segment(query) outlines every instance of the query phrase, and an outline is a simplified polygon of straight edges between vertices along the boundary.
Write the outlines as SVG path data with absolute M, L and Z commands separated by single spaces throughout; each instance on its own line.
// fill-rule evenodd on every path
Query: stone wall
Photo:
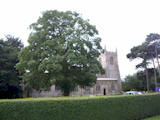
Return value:
M 106 93 L 105 94 L 106 95 L 119 94 L 120 92 L 118 85 L 118 80 L 110 80 L 112 81 L 106 80 L 102 80 L 104 81 L 98 80 L 96 84 L 92 87 L 87 87 L 84 89 L 80 88 L 79 86 L 72 92 L 71 92 L 70 96 L 88 96 L 93 95 L 97 96 L 104 95 L 104 90 L 104 88 Z M 31 95 L 33 97 L 49 97 L 62 96 L 62 94 L 60 90 L 56 90 L 54 85 L 53 85 L 50 90 L 51 91 L 40 91 L 42 92 L 33 91 Z
M 120 93 L 118 85 L 118 81 L 117 80 L 113 80 L 111 81 L 97 81 L 96 85 L 90 88 L 86 88 L 84 89 L 78 88 L 78 91 L 75 91 L 70 94 L 73 96 L 80 96 L 80 95 L 84 96 L 95 95 L 95 96 L 104 95 L 104 91 L 104 89 L 106 93 L 105 94 L 106 95 L 118 94 Z

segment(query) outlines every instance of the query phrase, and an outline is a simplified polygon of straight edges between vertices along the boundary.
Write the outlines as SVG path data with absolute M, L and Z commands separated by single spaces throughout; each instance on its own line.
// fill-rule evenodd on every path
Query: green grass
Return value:
M 31 101 L 51 101 L 49 100 L 53 101 L 57 101 L 72 100 L 81 100 L 92 99 L 107 98 L 113 98 L 117 97 L 132 96 L 130 95 L 113 95 L 111 96 L 90 96 L 92 97 L 86 96 L 78 96 L 70 97 L 72 96 L 66 97 L 48 97 L 34 98 L 25 98 L 11 99 L 0 99 L 0 103 L 3 102 L 16 102 Z
M 153 117 L 145 119 L 143 120 L 160 120 L 160 116 L 157 116 Z

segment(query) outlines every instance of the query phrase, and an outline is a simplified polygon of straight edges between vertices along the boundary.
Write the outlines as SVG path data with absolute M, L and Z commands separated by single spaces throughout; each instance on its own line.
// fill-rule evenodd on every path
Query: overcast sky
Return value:
M 91 24 L 96 25 L 97 29 L 102 40 L 102 46 L 106 45 L 108 50 L 114 51 L 118 48 L 118 55 L 120 71 L 122 79 L 129 74 L 133 74 L 135 71 L 135 65 L 137 61 L 130 62 L 126 57 L 126 55 L 132 47 L 142 43 L 145 39 L 147 34 L 152 33 L 160 33 L 160 0 L 0 0 L 0 38 L 4 38 L 4 35 L 10 34 L 16 37 L 20 37 L 25 45 L 27 45 L 27 40 L 28 36 L 31 31 L 28 28 L 31 23 L 36 22 L 42 11 L 48 10 L 52 10 L 67 11 L 65 10 L 75 11 L 81 14 L 84 19 L 89 19 Z

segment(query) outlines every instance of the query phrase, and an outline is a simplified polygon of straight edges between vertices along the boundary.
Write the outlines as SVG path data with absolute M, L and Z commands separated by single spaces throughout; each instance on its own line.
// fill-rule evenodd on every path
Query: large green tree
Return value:
M 48 89 L 51 85 L 55 84 L 57 88 L 59 88 L 63 93 L 63 95 L 68 96 L 71 91 L 78 85 L 83 88 L 86 86 L 91 86 L 95 84 L 97 79 L 96 74 L 101 73 L 105 73 L 101 65 L 97 59 L 99 55 L 103 52 L 103 50 L 100 44 L 101 40 L 98 36 L 98 32 L 95 26 L 91 25 L 87 20 L 83 20 L 79 14 L 75 12 L 71 12 L 69 11 L 65 12 L 61 12 L 54 10 L 55 11 L 47 11 L 43 12 L 42 16 L 38 19 L 36 23 L 33 23 L 30 27 L 32 31 L 28 39 L 29 45 L 22 50 L 19 55 L 19 59 L 20 61 L 17 65 L 17 67 L 22 74 L 23 72 L 23 79 L 26 87 L 33 88 L 37 90 L 41 90 Z
M 147 37 L 145 41 L 148 45 L 149 50 L 150 48 L 150 53 L 152 54 L 153 58 L 156 58 L 158 65 L 159 73 L 160 71 L 160 66 L 159 62 L 160 52 L 160 35 L 156 33 L 149 33 L 151 34 L 147 35 Z
M 156 33 L 149 33 L 151 34 L 147 35 L 147 37 L 145 41 L 145 42 L 147 45 L 147 49 L 148 55 L 149 55 L 151 60 L 153 64 L 154 70 L 155 87 L 159 86 L 158 85 L 157 80 L 156 68 L 155 59 L 157 60 L 158 66 L 158 72 L 160 73 L 159 57 L 160 53 L 160 35 Z
M 18 62 L 18 53 L 21 49 L 23 46 L 23 45 L 19 39 L 20 38 L 16 38 L 10 35 L 7 35 L 5 40 L 3 39 L 0 40 L 0 98 L 13 98 L 20 97 L 21 88 L 20 85 L 21 79 L 19 75 L 17 68 L 16 70 L 16 65 Z
M 145 70 L 146 76 L 147 86 L 147 90 L 149 93 L 149 83 L 148 68 L 147 67 L 149 63 L 148 60 L 150 59 L 150 55 L 149 57 L 147 49 L 147 44 L 146 43 L 142 43 L 141 45 L 136 46 L 132 48 L 130 53 L 127 54 L 127 58 L 129 58 L 131 60 L 137 59 L 138 58 L 142 60 L 142 62 L 137 65 L 136 64 L 136 68 L 144 68 Z
M 138 64 L 137 67 L 138 68 L 140 67 L 145 69 L 146 73 L 147 87 L 148 92 L 149 90 L 149 79 L 147 67 L 148 63 L 152 63 L 153 65 L 154 75 L 154 79 L 155 89 L 158 85 L 157 78 L 156 66 L 155 61 L 156 58 L 158 65 L 158 70 L 160 74 L 159 60 L 160 50 L 160 35 L 158 34 L 152 33 L 148 35 L 147 36 L 145 42 L 142 43 L 142 44 L 132 48 L 130 53 L 127 56 L 128 58 L 132 60 L 137 58 L 141 58 L 142 59 L 142 63 Z

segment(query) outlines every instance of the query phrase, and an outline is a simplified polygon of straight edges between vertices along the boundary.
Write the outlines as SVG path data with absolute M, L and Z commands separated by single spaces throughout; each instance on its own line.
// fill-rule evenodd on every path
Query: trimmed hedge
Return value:
M 148 117 L 153 116 L 160 114 L 160 94 L 151 94 L 147 95 L 125 96 L 103 97 L 91 97 L 73 98 L 75 97 L 69 98 L 60 98 L 56 99 L 52 98 L 46 99 L 27 99 L 5 100 L 0 100 L 0 120 L 137 120 Z

